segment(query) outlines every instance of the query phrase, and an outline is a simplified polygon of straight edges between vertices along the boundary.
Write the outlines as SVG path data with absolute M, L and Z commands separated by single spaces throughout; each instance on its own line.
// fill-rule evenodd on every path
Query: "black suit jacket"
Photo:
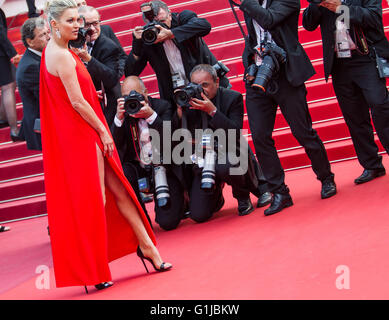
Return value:
M 241 93 L 230 89 L 219 87 L 216 95 L 212 100 L 217 109 L 217 111 L 212 118 L 206 114 L 207 124 L 207 128 L 211 128 L 214 132 L 219 129 L 225 130 L 227 135 L 228 130 L 231 129 L 236 130 L 236 135 L 237 151 L 241 147 L 240 142 L 240 131 L 243 127 L 244 109 L 243 97 Z M 250 190 L 255 190 L 258 185 L 258 179 L 256 175 L 253 161 L 256 161 L 250 149 L 247 144 L 249 154 L 248 169 L 246 176 L 247 185 Z M 186 112 L 188 127 L 194 138 L 194 130 L 203 128 L 201 121 L 202 119 L 201 114 L 204 112 L 197 110 L 189 110 Z M 178 117 L 176 112 L 173 117 L 173 129 L 181 128 L 181 122 Z M 177 176 L 188 177 L 188 173 L 181 172 L 181 174 L 177 174 Z M 225 151 L 231 151 L 225 146 Z M 227 145 L 230 141 L 226 141 Z
M 246 68 L 255 61 L 251 50 L 257 45 L 257 39 L 253 23 L 253 19 L 264 29 L 269 31 L 276 44 L 285 50 L 287 54 L 286 69 L 286 75 L 287 79 L 292 86 L 300 86 L 316 73 L 305 51 L 299 41 L 298 36 L 298 21 L 300 10 L 300 0 L 267 0 L 266 9 L 261 6 L 257 0 L 245 0 L 241 3 L 240 8 L 244 13 L 245 20 L 249 35 L 249 44 L 246 44 L 243 56 L 243 63 Z
M 127 59 L 127 55 L 122 47 L 122 46 L 120 42 L 113 31 L 110 25 L 101 25 L 101 33 L 115 42 L 118 47 L 119 47 L 120 51 L 119 67 L 121 72 L 120 77 L 122 77 L 124 73 L 124 69 L 126 60 Z
M 139 161 L 138 157 L 131 139 L 130 130 L 132 124 L 133 126 L 136 120 L 127 116 L 126 116 L 123 123 L 121 127 L 117 127 L 114 122 L 111 127 L 111 130 L 114 141 L 119 153 L 120 158 L 122 163 L 135 161 Z M 163 121 L 171 121 L 173 112 L 171 104 L 165 100 L 148 97 L 151 108 L 156 112 L 158 116 L 155 120 L 149 127 L 159 131 L 161 144 L 163 140 Z
M 195 65 L 201 63 L 202 58 L 198 47 L 202 37 L 208 34 L 211 30 L 211 26 L 207 20 L 202 18 L 198 18 L 194 12 L 186 10 L 178 14 L 172 13 L 172 25 L 171 30 L 175 37 L 173 40 L 181 53 L 183 63 L 186 75 L 188 79 L 191 71 Z M 161 98 L 168 100 L 173 104 L 173 86 L 170 68 L 162 43 L 150 45 L 144 45 L 142 40 L 133 38 L 133 48 L 128 57 L 125 68 L 125 76 L 135 75 L 139 76 L 149 62 L 157 77 L 160 95 Z M 138 60 L 135 59 L 133 53 L 140 57 Z
M 382 17 L 382 7 L 381 0 L 347 0 L 343 3 L 349 7 L 350 17 L 350 36 L 354 36 L 353 31 L 355 27 L 362 29 L 371 50 L 373 46 L 379 55 L 385 58 L 389 58 L 389 43 L 384 32 Z M 323 46 L 323 54 L 325 74 L 327 80 L 331 73 L 335 54 L 335 42 L 334 33 L 336 29 L 335 21 L 339 15 L 325 8 L 311 4 L 304 10 L 303 17 L 303 27 L 309 31 L 314 31 L 319 25 L 321 30 Z
M 88 62 L 87 67 L 97 90 L 100 90 L 102 87 L 101 83 L 103 83 L 107 98 L 107 104 L 103 111 L 109 126 L 112 124 L 116 112 L 117 100 L 121 95 L 120 79 L 123 71 L 121 68 L 121 50 L 114 42 L 103 34 L 102 33 L 95 42 L 91 53 L 92 59 Z
M 10 59 L 14 57 L 17 53 L 15 49 L 10 41 L 7 36 L 7 27 L 6 18 L 5 14 L 1 8 L 0 11 L 0 56 L 7 57 Z
M 41 57 L 28 49 L 27 49 L 19 63 L 16 72 L 16 79 L 19 91 L 23 104 L 23 117 L 20 136 L 26 140 L 28 149 L 37 150 L 42 150 L 41 139 L 41 135 L 33 131 L 35 119 L 40 118 L 39 99 L 39 78 Z

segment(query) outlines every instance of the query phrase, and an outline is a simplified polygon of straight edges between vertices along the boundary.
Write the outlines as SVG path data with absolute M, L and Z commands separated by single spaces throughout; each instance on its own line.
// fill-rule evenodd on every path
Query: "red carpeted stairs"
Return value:
M 26 149 L 25 143 L 11 143 L 9 135 L 9 128 L 2 128 L 0 132 L 0 222 L 40 215 L 46 213 L 42 156 L 40 152 L 33 152 Z M 330 81 L 326 84 L 324 77 L 320 31 L 309 32 L 302 28 L 301 23 L 302 15 L 300 15 L 299 37 L 314 65 L 317 74 L 307 82 L 308 93 L 307 97 L 314 125 L 325 145 L 330 161 L 339 161 L 355 157 L 355 153 L 348 130 L 343 119 Z M 244 94 L 244 84 L 242 80 L 243 68 L 241 61 L 241 56 L 244 44 L 241 34 L 233 16 L 227 0 L 165 0 L 172 11 L 192 10 L 209 21 L 213 28 L 210 34 L 204 38 L 207 43 L 217 58 L 225 63 L 230 69 L 229 77 L 234 89 Z M 143 0 L 124 1 L 114 4 L 109 0 L 89 0 L 88 4 L 98 8 L 101 15 L 103 24 L 110 24 L 128 54 L 131 49 L 132 30 L 136 25 L 144 25 L 138 9 Z M 291 134 L 289 127 L 282 115 L 278 112 L 273 136 L 283 165 L 286 170 L 311 165 L 302 148 Z M 12 24 L 8 32 L 9 37 L 17 49 L 19 53 L 23 53 L 24 47 L 20 39 L 20 26 L 26 18 L 26 14 L 20 14 L 15 19 L 8 17 L 7 21 Z M 156 79 L 150 67 L 147 67 L 142 74 L 144 80 L 152 95 L 158 95 L 158 89 Z M 385 30 L 389 35 L 389 5 L 383 0 Z M 20 97 L 17 91 L 17 105 L 18 119 L 22 120 L 23 112 Z M 246 114 L 244 128 L 249 130 Z M 242 13 L 237 9 L 239 17 L 244 24 Z M 306 8 L 307 2 L 303 0 L 301 4 L 302 8 Z M 247 137 L 252 146 L 250 133 Z M 382 152 L 382 145 L 376 140 Z

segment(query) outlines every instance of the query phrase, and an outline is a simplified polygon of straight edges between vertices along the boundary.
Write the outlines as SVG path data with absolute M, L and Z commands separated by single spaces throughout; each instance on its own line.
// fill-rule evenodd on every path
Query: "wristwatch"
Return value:
M 217 109 L 215 109 L 210 113 L 208 114 L 212 117 L 213 117 L 217 111 Z

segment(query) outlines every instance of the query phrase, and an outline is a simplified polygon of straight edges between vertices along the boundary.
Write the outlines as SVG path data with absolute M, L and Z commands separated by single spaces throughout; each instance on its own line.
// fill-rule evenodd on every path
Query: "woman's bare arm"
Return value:
M 65 88 L 72 106 L 91 127 L 96 130 L 100 137 L 104 147 L 104 155 L 111 156 L 113 151 L 113 141 L 103 123 L 97 116 L 93 109 L 83 96 L 78 80 L 75 66 L 75 62 L 70 52 L 61 52 L 57 57 L 61 63 L 58 63 L 56 69 L 57 73 L 61 80 Z

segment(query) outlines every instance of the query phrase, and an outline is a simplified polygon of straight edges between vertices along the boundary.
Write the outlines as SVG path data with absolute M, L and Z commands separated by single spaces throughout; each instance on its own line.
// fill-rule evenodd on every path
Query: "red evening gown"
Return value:
M 72 106 L 61 80 L 47 71 L 44 51 L 42 57 L 40 75 L 40 110 L 46 197 L 54 268 L 57 287 L 85 285 L 92 285 L 111 280 L 111 274 L 107 263 L 137 250 L 138 241 L 129 223 L 119 212 L 112 194 L 106 187 L 106 206 L 104 207 L 100 184 L 96 148 L 96 144 L 103 150 L 101 141 L 97 133 Z M 96 91 L 89 73 L 77 55 L 70 51 L 75 59 L 77 76 L 84 97 L 92 107 L 99 118 L 110 132 L 102 111 Z M 154 234 L 132 188 L 124 175 L 117 152 L 116 147 L 113 156 L 108 159 L 108 163 L 117 175 L 133 201 L 152 241 L 156 243 Z

